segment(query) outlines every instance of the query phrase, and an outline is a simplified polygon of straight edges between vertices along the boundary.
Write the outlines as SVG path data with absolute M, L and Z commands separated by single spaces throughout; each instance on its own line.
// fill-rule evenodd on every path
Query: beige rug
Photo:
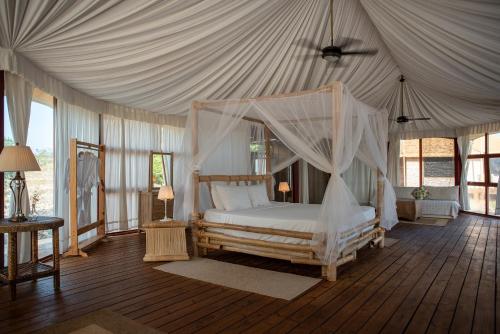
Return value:
M 138 333 L 145 334 L 158 334 L 162 332 L 145 326 L 135 321 L 125 317 L 119 314 L 106 309 L 102 309 L 77 318 L 71 319 L 67 321 L 47 327 L 37 332 L 38 333 L 51 334 L 134 334 Z
M 194 258 L 189 261 L 170 262 L 154 268 L 155 269 L 182 276 L 227 287 L 259 294 L 281 299 L 291 300 L 303 293 L 321 281 L 321 279 L 312 278 L 298 275 L 255 268 L 224 262 L 203 258 Z
M 443 227 L 447 225 L 450 221 L 450 219 L 446 218 L 438 218 L 422 217 L 424 218 L 420 218 L 415 221 L 410 221 L 402 220 L 400 221 L 401 223 L 414 224 L 420 225 L 435 226 Z
M 397 239 L 385 237 L 384 240 L 384 247 L 390 247 L 394 245 L 399 242 L 399 239 Z

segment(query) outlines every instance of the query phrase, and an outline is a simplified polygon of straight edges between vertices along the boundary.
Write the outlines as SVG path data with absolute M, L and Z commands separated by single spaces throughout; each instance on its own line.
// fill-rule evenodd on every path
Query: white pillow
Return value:
M 251 208 L 252 205 L 247 187 L 241 186 L 216 186 L 219 197 L 223 204 L 225 210 L 228 211 L 238 210 Z
M 211 189 L 211 194 L 212 198 L 215 208 L 220 210 L 224 210 L 224 205 L 215 186 L 214 185 Z
M 266 185 L 267 184 L 262 183 L 261 184 L 249 186 L 247 187 L 251 202 L 252 202 L 252 206 L 255 207 L 269 205 L 270 203 L 267 192 Z

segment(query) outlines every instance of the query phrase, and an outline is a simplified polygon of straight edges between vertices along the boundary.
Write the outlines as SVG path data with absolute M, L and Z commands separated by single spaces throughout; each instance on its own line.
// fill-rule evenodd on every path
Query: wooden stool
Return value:
M 144 262 L 165 261 L 189 260 L 189 256 L 187 251 L 186 236 L 185 231 L 188 223 L 180 221 L 172 220 L 167 222 L 155 221 L 144 224 L 142 228 L 146 233 L 146 253 L 143 259 Z

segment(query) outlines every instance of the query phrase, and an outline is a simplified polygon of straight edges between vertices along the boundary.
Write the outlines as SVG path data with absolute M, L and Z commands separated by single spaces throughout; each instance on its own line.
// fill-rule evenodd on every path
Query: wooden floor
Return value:
M 37 283 L 23 283 L 18 286 L 18 301 L 9 302 L 7 286 L 0 287 L 0 333 L 28 332 L 99 309 L 108 308 L 137 321 L 166 332 L 185 333 L 200 332 L 209 333 L 260 332 L 283 333 L 329 332 L 342 333 L 404 333 L 465 333 L 474 332 L 491 333 L 500 331 L 499 305 L 500 295 L 500 249 L 497 245 L 500 221 L 476 216 L 462 215 L 446 227 L 431 227 L 418 225 L 400 224 L 387 235 L 400 240 L 396 245 L 382 249 L 368 249 L 361 251 L 357 262 L 341 267 L 338 282 L 322 282 L 301 296 L 290 302 L 209 284 L 176 276 L 152 269 L 156 265 L 143 263 L 144 247 L 144 235 L 114 237 L 92 250 L 89 258 L 69 258 L 62 261 L 62 293 L 53 294 L 51 279 L 41 280 Z M 236 263 L 311 276 L 320 276 L 319 268 L 233 253 L 218 253 L 211 257 Z

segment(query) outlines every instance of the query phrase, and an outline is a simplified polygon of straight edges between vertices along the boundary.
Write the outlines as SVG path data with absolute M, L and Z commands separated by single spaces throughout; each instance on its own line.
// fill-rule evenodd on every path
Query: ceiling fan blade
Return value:
M 361 40 L 358 39 L 345 37 L 346 38 L 339 38 L 335 44 L 337 46 L 341 48 L 344 48 L 353 45 L 361 43 Z
M 365 50 L 349 51 L 342 51 L 342 55 L 374 55 L 378 53 L 378 50 L 376 49 L 369 49 Z
M 431 120 L 431 118 L 427 117 L 423 117 L 421 118 L 409 118 L 410 121 L 425 120 Z
M 294 57 L 297 60 L 305 60 L 317 58 L 320 56 L 316 54 L 310 54 L 308 55 L 298 55 Z
M 294 43 L 296 45 L 303 48 L 306 48 L 314 50 L 321 51 L 321 46 L 317 45 L 316 43 L 309 39 L 303 38 L 304 39 L 300 39 Z

